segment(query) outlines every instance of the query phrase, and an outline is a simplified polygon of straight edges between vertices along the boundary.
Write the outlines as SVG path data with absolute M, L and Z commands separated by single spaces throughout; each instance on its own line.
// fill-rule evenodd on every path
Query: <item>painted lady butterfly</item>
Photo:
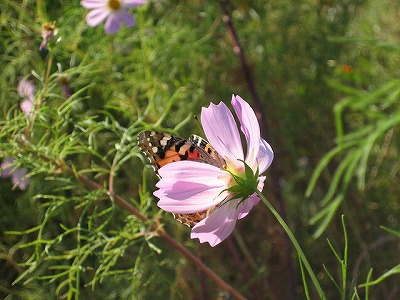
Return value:
M 150 161 L 150 162 L 158 176 L 158 169 L 170 163 L 183 160 L 191 160 L 206 163 L 220 168 L 224 168 L 225 162 L 208 142 L 202 138 L 196 135 L 191 135 L 188 140 L 183 139 L 167 133 L 152 131 L 145 131 L 138 134 L 138 145 Z M 188 226 L 192 227 L 205 218 L 213 208 L 206 211 L 188 214 L 173 214 L 175 219 Z

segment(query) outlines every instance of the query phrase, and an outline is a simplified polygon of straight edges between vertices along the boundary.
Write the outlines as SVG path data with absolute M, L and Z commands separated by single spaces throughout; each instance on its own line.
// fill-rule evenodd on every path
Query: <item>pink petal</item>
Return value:
M 30 179 L 26 177 L 27 173 L 27 171 L 23 168 L 16 168 L 12 165 L 15 159 L 12 157 L 7 157 L 0 166 L 3 169 L 0 173 L 1 177 L 10 177 L 11 175 L 11 180 L 13 184 L 14 185 L 18 185 L 21 190 L 25 190 L 28 185 L 30 181 Z
M 126 27 L 132 27 L 134 24 L 135 26 L 136 21 L 133 17 L 128 11 L 122 10 L 115 14 L 115 19 L 119 20 L 120 23 L 124 23 Z
M 239 210 L 236 209 L 237 201 L 229 201 L 214 211 L 206 218 L 193 227 L 191 234 L 191 239 L 198 238 L 201 243 L 207 242 L 213 247 L 218 244 L 229 236 L 232 232 L 235 226 L 236 222 L 238 218 Z
M 257 189 L 258 190 L 261 192 L 262 192 L 264 186 L 264 182 L 266 178 L 265 176 L 259 176 L 258 180 L 258 184 Z
M 256 116 L 253 110 L 248 103 L 239 96 L 232 96 L 232 100 L 231 103 L 234 108 L 241 126 L 241 130 L 244 134 L 246 139 L 247 145 L 247 150 L 246 163 L 255 171 L 257 167 L 257 163 L 256 159 L 259 151 L 260 141 L 260 129 L 258 121 Z
M 201 119 L 202 127 L 209 142 L 214 148 L 226 161 L 228 165 L 232 164 L 235 169 L 243 169 L 243 163 L 238 161 L 238 159 L 244 160 L 243 149 L 239 132 L 236 123 L 232 114 L 228 108 L 224 103 L 221 102 L 217 105 L 211 103 L 208 108 L 202 108 Z
M 5 159 L 0 166 L 2 170 L 0 173 L 2 177 L 9 177 L 11 174 L 12 168 L 12 164 L 14 160 L 14 158 L 13 157 L 9 157 Z
M 250 211 L 253 207 L 255 205 L 259 202 L 260 199 L 256 193 L 254 193 L 254 194 L 240 204 L 238 208 L 239 210 L 238 220 L 239 219 L 241 219 L 245 217 Z M 259 178 L 259 182 L 257 188 L 260 191 L 262 191 L 264 186 L 265 176 L 260 176 Z
M 21 190 L 25 190 L 28 185 L 30 181 L 29 178 L 26 178 L 27 172 L 26 170 L 21 168 L 18 168 L 14 170 L 11 176 L 12 182 L 14 185 L 18 185 Z
M 21 180 L 18 185 L 21 190 L 25 190 L 28 186 L 30 182 L 30 179 L 28 178 L 24 178 L 26 179 Z
M 219 204 L 224 199 L 218 196 L 224 190 L 220 187 L 211 188 L 207 185 L 190 183 L 182 181 L 176 184 L 169 190 L 158 190 L 153 194 L 161 200 L 156 204 L 163 210 L 174 213 L 193 213 L 207 210 Z
M 157 205 L 164 210 L 173 213 L 192 213 L 206 210 L 219 204 L 227 196 L 227 192 L 223 192 L 227 187 L 227 181 L 230 176 L 228 173 L 214 166 L 202 163 L 190 161 L 180 161 L 165 165 L 165 166 L 159 169 L 160 181 L 155 185 L 160 189 L 154 192 L 154 195 L 160 199 Z
M 124 0 L 123 3 L 123 7 L 127 7 L 125 8 L 132 7 L 136 7 L 144 4 L 147 2 L 144 0 Z
M 27 99 L 22 102 L 21 103 L 20 105 L 21 109 L 26 117 L 28 117 L 31 111 L 32 111 L 33 103 L 31 100 Z
M 257 156 L 257 160 L 260 174 L 261 174 L 270 166 L 272 162 L 274 157 L 274 153 L 271 146 L 263 139 L 261 137 L 261 141 L 259 151 Z
M 35 90 L 36 88 L 34 84 L 30 81 L 25 79 L 21 79 L 18 84 L 17 90 L 19 96 L 26 98 L 31 101 L 33 101 L 35 97 Z
M 125 23 L 126 27 L 130 27 L 134 25 L 135 24 L 135 20 L 132 15 L 131 15 L 126 11 L 122 10 L 118 12 L 110 14 L 105 24 L 105 29 L 107 33 L 111 34 L 116 32 L 120 29 L 120 25 L 121 23 Z
M 110 11 L 106 8 L 102 8 L 104 7 L 100 8 L 97 8 L 89 12 L 87 16 L 86 17 L 87 24 L 93 27 L 97 26 L 100 23 L 110 14 Z
M 82 0 L 81 3 L 81 5 L 87 9 L 92 9 L 106 7 L 108 6 L 108 1 L 100 0 Z
M 250 212 L 254 205 L 256 205 L 260 200 L 257 194 L 253 194 L 247 199 L 239 205 L 238 209 L 239 209 L 238 219 L 241 219 L 247 216 L 248 213 Z

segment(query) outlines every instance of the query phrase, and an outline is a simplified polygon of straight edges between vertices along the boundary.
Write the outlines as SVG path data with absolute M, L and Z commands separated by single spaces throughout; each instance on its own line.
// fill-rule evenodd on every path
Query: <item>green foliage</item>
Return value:
M 351 94 L 351 96 L 345 98 L 336 104 L 334 108 L 337 132 L 337 146 L 326 154 L 320 162 L 313 174 L 306 193 L 309 196 L 315 187 L 318 178 L 329 163 L 336 158 L 340 158 L 341 161 L 333 175 L 331 181 L 329 188 L 320 204 L 326 207 L 310 220 L 313 225 L 318 222 L 322 222 L 316 231 L 315 236 L 319 237 L 329 224 L 338 208 L 338 207 L 343 200 L 353 177 L 357 177 L 357 185 L 360 190 L 364 190 L 366 183 L 366 174 L 368 170 L 368 160 L 373 153 L 374 147 L 379 141 L 384 141 L 383 146 L 375 152 L 379 154 L 379 151 L 387 151 L 389 141 L 385 142 L 385 137 L 390 140 L 394 130 L 400 123 L 400 113 L 398 109 L 398 103 L 400 92 L 400 80 L 393 80 L 374 91 L 369 93 L 363 93 L 349 87 L 344 87 L 335 83 L 335 87 Z M 363 126 L 347 134 L 343 134 L 343 118 L 344 111 L 349 111 L 352 113 L 357 113 L 362 120 Z M 382 158 L 378 158 L 377 164 L 381 163 Z
M 185 136 L 202 132 L 194 117 L 211 102 L 228 101 L 234 92 L 251 102 L 245 76 L 235 55 L 217 1 L 149 1 L 146 5 L 130 11 L 138 22 L 133 28 L 122 27 L 115 35 L 106 35 L 102 24 L 93 28 L 85 23 L 86 10 L 77 1 L 5 0 L 0 3 L 0 161 L 14 157 L 13 170 L 25 169 L 30 182 L 27 189 L 22 190 L 8 178 L 0 179 L 0 296 L 9 299 L 73 298 L 78 299 L 162 299 L 216 298 L 219 289 L 159 236 L 158 228 L 164 229 L 204 261 L 214 271 L 248 298 L 287 299 L 294 290 L 298 298 L 314 299 L 325 293 L 327 299 L 373 299 L 396 293 L 399 269 L 398 248 L 400 207 L 398 202 L 399 182 L 399 72 L 398 1 L 388 0 L 280 1 L 226 1 L 250 66 L 262 101 L 260 117 L 269 124 L 268 141 L 274 149 L 277 172 L 267 171 L 264 191 L 275 207 L 286 206 L 283 217 L 298 241 L 295 248 L 302 255 L 294 286 L 290 269 L 291 250 L 287 247 L 281 226 L 261 204 L 255 207 L 247 218 L 238 222 L 234 236 L 214 249 L 189 239 L 189 229 L 173 221 L 171 215 L 160 212 L 152 195 L 157 178 L 135 144 L 139 131 L 155 129 Z M 26 117 L 21 110 L 17 86 L 22 77 L 36 86 L 33 112 Z M 43 25 L 52 21 L 59 30 L 49 41 L 47 49 L 39 51 Z M 278 176 L 285 202 L 279 204 L 272 188 L 272 176 Z M 119 196 L 148 220 L 142 220 L 124 207 L 118 206 Z M 308 273 L 311 278 L 316 289 L 308 288 Z M 328 235 L 329 244 L 317 237 Z M 381 276 L 373 278 L 372 269 Z
M 376 280 L 372 281 L 368 280 L 367 283 L 359 285 L 361 286 L 359 287 L 368 287 L 380 283 L 387 278 L 393 275 L 395 275 L 400 274 L 400 264 L 394 267 L 380 276 Z
M 342 221 L 344 240 L 343 255 L 341 256 L 332 244 L 329 238 L 327 241 L 329 246 L 340 265 L 341 271 L 341 282 L 337 283 L 332 273 L 324 266 L 325 271 L 337 289 L 340 295 L 343 300 L 347 298 L 350 299 L 360 299 L 357 290 L 354 286 L 348 287 L 347 284 L 348 284 L 347 279 L 349 269 L 348 268 L 349 264 L 348 257 L 349 248 L 348 250 L 348 238 L 344 215 L 342 217 Z
M 385 280 L 387 278 L 391 276 L 400 274 L 400 264 L 399 264 L 387 271 L 376 279 L 377 280 L 371 280 L 373 270 L 371 269 L 368 275 L 368 277 L 366 283 L 360 285 L 360 287 L 365 287 L 366 290 L 368 290 L 370 286 L 373 286 L 378 284 Z M 400 232 L 398 232 L 388 228 L 382 227 L 384 230 L 392 234 L 396 237 L 399 238 L 400 236 Z

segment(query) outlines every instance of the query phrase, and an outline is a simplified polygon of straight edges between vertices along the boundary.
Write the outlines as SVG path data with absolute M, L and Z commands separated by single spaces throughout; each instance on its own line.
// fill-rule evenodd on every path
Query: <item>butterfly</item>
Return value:
M 220 168 L 224 168 L 226 164 L 224 160 L 206 140 L 196 135 L 191 135 L 188 140 L 167 133 L 154 131 L 144 131 L 139 133 L 137 138 L 139 147 L 149 160 L 155 172 L 159 177 L 158 169 L 170 163 L 186 160 L 196 161 L 209 164 Z M 194 226 L 209 215 L 209 213 L 215 208 L 212 208 L 206 211 L 187 214 L 173 214 L 175 219 L 184 224 L 190 227 Z

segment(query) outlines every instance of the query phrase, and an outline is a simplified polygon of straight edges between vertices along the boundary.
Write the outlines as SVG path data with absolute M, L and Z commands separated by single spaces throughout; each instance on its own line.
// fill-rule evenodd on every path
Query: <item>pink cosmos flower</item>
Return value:
M 206 211 L 211 209 L 211 213 L 192 228 L 191 238 L 197 238 L 202 242 L 208 242 L 211 246 L 215 246 L 229 236 L 233 230 L 237 220 L 245 217 L 259 200 L 254 189 L 262 191 L 265 177 L 259 175 L 269 167 L 273 159 L 273 150 L 267 142 L 260 137 L 260 129 L 255 113 L 248 103 L 238 96 L 232 96 L 232 105 L 239 123 L 237 124 L 234 117 L 228 107 L 222 102 L 217 105 L 211 103 L 209 107 L 202 109 L 201 122 L 208 141 L 226 162 L 225 168 L 219 168 L 212 165 L 194 161 L 180 161 L 165 165 L 158 170 L 161 179 L 156 185 L 159 189 L 153 194 L 160 199 L 157 206 L 168 212 L 179 214 L 186 214 Z M 246 144 L 243 148 L 241 135 L 238 129 L 239 125 Z
M 147 1 L 144 0 L 82 0 L 81 5 L 88 9 L 92 9 L 92 11 L 87 15 L 86 20 L 90 26 L 95 27 L 106 19 L 105 28 L 106 32 L 110 34 L 114 33 L 118 31 L 120 27 L 120 23 L 124 23 L 128 27 L 132 27 L 135 23 L 135 19 L 129 13 L 127 10 L 128 8 L 135 7 L 142 5 Z
M 21 103 L 20 105 L 21 109 L 27 118 L 28 115 L 29 117 L 30 112 L 32 111 L 34 99 L 35 99 L 35 85 L 30 81 L 25 79 L 21 79 L 18 84 L 17 91 L 19 96 L 24 97 L 24 99 Z
M 25 190 L 26 188 L 29 184 L 30 180 L 26 177 L 27 173 L 26 169 L 22 168 L 13 168 L 13 166 L 12 165 L 15 159 L 12 157 L 7 157 L 0 166 L 1 170 L 0 174 L 3 178 L 10 177 L 12 181 L 13 185 L 18 185 L 21 190 Z

